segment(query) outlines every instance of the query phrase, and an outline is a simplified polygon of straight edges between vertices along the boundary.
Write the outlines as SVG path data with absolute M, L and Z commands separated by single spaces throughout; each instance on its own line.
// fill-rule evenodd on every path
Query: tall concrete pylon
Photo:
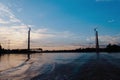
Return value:
M 99 44 L 98 33 L 97 28 L 94 29 L 95 33 L 95 38 L 96 48 L 96 52 L 99 53 Z
M 30 49 L 30 34 L 31 28 L 29 28 L 28 33 L 28 52 Z
M 30 58 L 30 52 L 29 54 L 30 48 L 30 34 L 31 28 L 29 28 L 28 33 L 28 52 L 27 57 L 28 59 L 27 60 L 31 59 Z

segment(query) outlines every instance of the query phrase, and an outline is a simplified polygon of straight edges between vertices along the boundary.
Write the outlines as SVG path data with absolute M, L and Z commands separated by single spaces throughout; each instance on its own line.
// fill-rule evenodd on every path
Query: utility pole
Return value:
M 10 50 L 10 40 L 8 40 L 8 50 Z

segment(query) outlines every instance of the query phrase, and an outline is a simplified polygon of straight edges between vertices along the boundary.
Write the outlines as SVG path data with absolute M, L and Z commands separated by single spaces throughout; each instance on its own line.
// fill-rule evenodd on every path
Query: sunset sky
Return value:
M 0 0 L 0 42 L 3 47 L 7 49 L 10 45 L 10 49 L 28 48 L 27 47 L 27 35 L 28 27 L 31 27 L 31 47 L 34 48 L 38 48 L 40 47 L 44 49 L 50 49 L 48 50 L 57 49 L 73 49 L 83 47 L 90 47 L 94 46 L 95 41 L 94 38 L 94 28 L 96 28 L 96 26 L 99 33 L 99 37 L 100 45 L 103 46 L 109 44 L 109 43 L 114 44 L 119 44 L 120 46 L 120 0 Z

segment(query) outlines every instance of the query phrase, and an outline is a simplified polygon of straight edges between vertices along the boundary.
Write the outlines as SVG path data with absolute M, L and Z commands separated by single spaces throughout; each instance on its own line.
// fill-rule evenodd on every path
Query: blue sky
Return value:
M 1 41 L 2 45 L 7 48 L 7 44 L 4 42 L 10 40 L 11 42 L 11 48 L 25 48 L 27 39 L 26 40 L 27 27 L 31 27 L 32 28 L 31 35 L 31 45 L 33 48 L 37 47 L 41 47 L 44 49 L 72 49 L 82 47 L 94 46 L 94 28 L 97 27 L 99 32 L 99 37 L 101 46 L 102 45 L 107 45 L 108 43 L 115 44 L 119 44 L 120 38 L 120 31 L 119 33 L 120 27 L 120 9 L 119 11 L 120 5 L 120 0 L 0 0 L 0 7 L 1 5 L 0 14 L 3 16 L 0 16 L 0 28 L 2 31 L 0 34 L 2 34 Z M 8 30 L 7 33 L 9 34 L 6 34 L 4 30 Z M 12 35 L 10 38 L 8 36 Z M 17 41 L 18 42 L 20 43 L 18 45 Z

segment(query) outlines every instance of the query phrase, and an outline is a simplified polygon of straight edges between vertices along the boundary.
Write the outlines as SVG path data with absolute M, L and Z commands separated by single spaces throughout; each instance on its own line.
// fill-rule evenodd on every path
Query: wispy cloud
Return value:
M 120 36 L 119 38 L 120 35 L 118 34 L 114 36 L 107 35 L 99 36 L 99 39 L 100 45 L 104 46 L 103 45 L 105 46 L 109 44 L 109 43 L 112 44 L 120 44 L 119 42 L 120 40 Z M 87 41 L 92 43 L 92 45 L 95 45 L 95 37 L 90 37 L 86 39 L 88 40 Z
M 45 49 L 72 49 L 80 47 L 80 45 L 75 45 L 73 44 L 77 44 L 78 40 L 77 42 L 73 42 L 75 41 L 74 39 L 75 37 L 73 33 L 66 31 L 60 32 L 52 31 L 46 28 L 38 29 L 36 29 L 32 28 L 31 35 L 31 46 L 32 48 L 41 47 Z M 27 48 L 27 32 L 28 28 L 24 25 L 22 26 L 18 26 L 4 27 L 0 27 L 0 42 L 1 42 L 3 46 L 7 48 L 8 44 L 7 45 L 9 39 L 11 44 L 11 46 L 10 44 L 11 48 Z
M 33 24 L 33 26 L 28 24 L 27 25 L 19 19 L 15 16 L 10 8 L 1 3 L 0 4 L 0 42 L 4 48 L 7 48 L 8 44 L 8 41 L 10 41 L 10 47 L 13 48 L 27 48 L 27 35 L 28 27 L 29 25 L 32 29 L 31 34 L 31 46 L 34 47 L 42 47 L 46 49 L 58 49 L 56 48 L 63 49 L 67 49 L 75 47 L 80 47 L 79 45 L 75 46 L 73 44 L 75 43 L 71 42 L 74 41 L 76 43 L 74 38 L 76 38 L 74 37 L 78 35 L 75 35 L 75 34 L 68 31 L 58 31 L 50 29 L 43 27 L 45 28 L 38 28 L 36 29 Z M 72 45 L 69 44 L 73 43 Z
M 9 22 L 5 20 L 1 19 L 0 20 L 0 24 L 8 24 Z
M 20 23 L 20 20 L 15 17 L 15 16 L 9 8 L 1 3 L 0 4 L 0 19 L 1 23 L 6 24 L 18 22 Z
M 114 19 L 110 19 L 109 21 L 108 19 L 108 23 L 112 23 L 116 21 Z
M 32 48 L 41 47 L 44 49 L 73 49 L 81 47 L 88 47 L 90 45 L 94 45 L 95 41 L 94 37 L 90 37 L 85 40 L 86 39 L 85 36 L 83 37 L 78 34 L 73 33 L 69 31 L 61 31 L 50 29 L 45 27 L 41 28 L 35 27 L 35 25 L 31 25 L 27 24 L 27 25 L 15 16 L 10 8 L 1 3 L 0 4 L 0 42 L 4 48 L 7 48 L 8 44 L 8 40 L 10 40 L 10 47 L 13 48 L 27 48 L 27 38 L 28 26 L 32 28 L 31 33 L 31 46 Z M 107 45 L 109 43 L 114 44 L 118 44 L 120 40 L 120 37 L 118 35 L 114 36 L 102 35 L 104 36 L 99 36 L 100 44 L 101 45 Z M 107 22 L 113 22 L 115 21 L 111 19 L 111 20 Z

